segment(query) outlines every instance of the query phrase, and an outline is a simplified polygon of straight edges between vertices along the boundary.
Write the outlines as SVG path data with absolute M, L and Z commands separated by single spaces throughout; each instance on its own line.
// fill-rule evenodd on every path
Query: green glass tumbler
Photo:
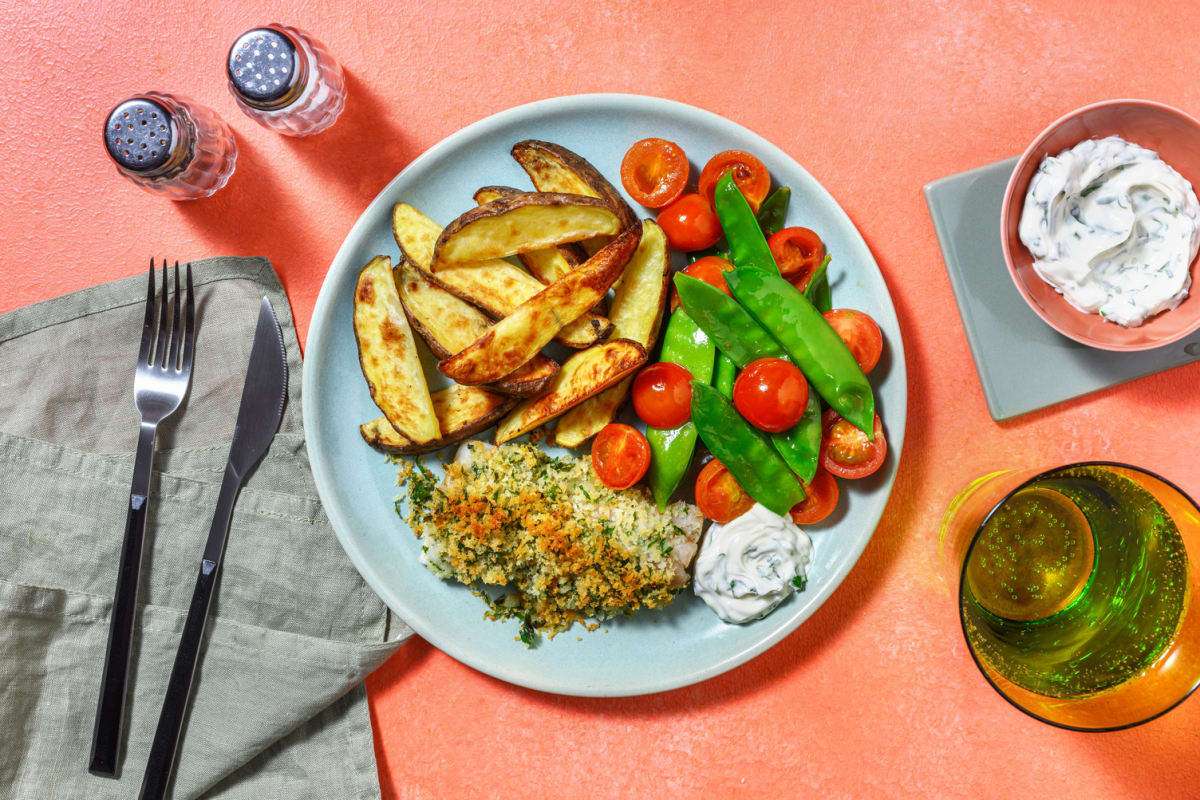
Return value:
M 1200 508 L 1181 490 L 1157 475 L 1124 464 L 1089 462 L 1056 468 L 1000 471 L 976 479 L 955 497 L 942 520 L 938 543 L 942 561 L 957 595 L 961 624 L 972 656 L 990 684 L 1015 707 L 1045 722 L 1073 730 L 1098 731 L 1121 729 L 1147 722 L 1181 703 L 1200 683 Z

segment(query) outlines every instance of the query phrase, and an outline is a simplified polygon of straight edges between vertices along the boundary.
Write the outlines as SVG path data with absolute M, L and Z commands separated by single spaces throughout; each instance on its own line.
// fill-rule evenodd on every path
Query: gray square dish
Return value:
M 933 181 L 923 189 L 990 414 L 997 422 L 1200 359 L 1200 332 L 1155 350 L 1121 353 L 1093 349 L 1062 336 L 1035 315 L 1016 290 L 1006 268 L 1001 248 L 999 221 L 1003 194 L 1017 159 L 1013 158 Z

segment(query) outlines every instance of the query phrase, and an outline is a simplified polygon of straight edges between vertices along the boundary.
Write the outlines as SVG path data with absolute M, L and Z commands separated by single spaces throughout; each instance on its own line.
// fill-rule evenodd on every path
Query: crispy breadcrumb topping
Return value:
M 589 457 L 554 457 L 529 444 L 508 444 L 495 448 L 472 441 L 454 462 L 446 465 L 441 482 L 419 462 L 402 462 L 399 483 L 406 490 L 407 502 L 397 501 L 397 509 L 422 541 L 422 561 L 434 574 L 474 587 L 489 604 L 489 619 L 515 618 L 522 621 L 521 639 L 530 645 L 538 633 L 557 634 L 578 621 L 590 630 L 598 626 L 590 621 L 668 604 L 687 582 L 686 568 L 699 535 L 699 521 L 690 534 L 676 522 L 695 513 L 691 505 L 677 502 L 660 513 L 645 488 L 612 491 L 595 478 Z M 509 587 L 503 596 L 489 600 L 482 585 Z

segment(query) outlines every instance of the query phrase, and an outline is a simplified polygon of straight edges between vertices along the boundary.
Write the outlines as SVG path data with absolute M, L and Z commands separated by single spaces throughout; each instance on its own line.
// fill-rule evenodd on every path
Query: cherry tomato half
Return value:
M 763 358 L 750 363 L 738 376 L 734 383 L 732 399 L 737 410 L 754 426 L 765 431 L 777 433 L 787 430 L 799 422 L 807 407 L 809 392 L 808 384 L 801 371 L 794 365 L 779 358 Z
M 735 150 L 728 150 L 716 154 L 707 163 L 703 169 L 698 182 L 698 192 L 713 202 L 715 187 L 720 177 L 727 173 L 732 173 L 733 180 L 747 200 L 752 209 L 756 212 L 770 189 L 770 174 L 760 160 L 748 152 Z
M 682 425 L 690 418 L 691 388 L 692 374 L 685 368 L 672 362 L 660 362 L 642 369 L 633 381 L 632 395 L 634 408 L 639 417 L 650 427 L 669 429 Z
M 734 270 L 734 265 L 726 259 L 716 256 L 705 256 L 697 260 L 681 271 L 685 274 L 703 281 L 721 290 L 728 295 L 730 291 L 722 273 Z M 671 311 L 675 310 L 679 304 L 677 291 L 672 286 Z
M 804 291 L 814 272 L 824 258 L 825 250 L 822 240 L 814 231 L 801 227 L 791 227 L 780 230 L 768 239 L 768 246 L 783 277 L 793 283 L 799 291 Z
M 620 423 L 610 423 L 600 430 L 593 443 L 591 457 L 594 471 L 603 484 L 613 489 L 627 489 L 643 477 L 650 465 L 651 451 L 647 439 L 641 432 L 631 426 Z
M 827 409 L 822 416 L 823 432 L 819 458 L 821 467 L 836 476 L 849 479 L 863 478 L 877 471 L 885 459 L 887 447 L 880 417 L 875 414 L 873 427 L 874 441 L 869 441 L 864 433 L 831 409 Z
M 690 166 L 682 148 L 673 142 L 659 138 L 647 138 L 637 142 L 629 148 L 622 161 L 620 172 L 624 188 L 635 201 L 646 207 L 661 208 L 676 199 L 685 190 L 690 172 Z
M 754 505 L 754 501 L 722 463 L 714 458 L 700 472 L 695 483 L 695 494 L 697 507 L 705 517 L 717 523 L 725 524 L 744 514 Z
M 657 221 L 664 231 L 672 249 L 688 252 L 707 248 L 719 241 L 723 233 L 719 220 L 709 200 L 699 194 L 689 193 L 681 196 L 658 213 Z
M 859 311 L 848 309 L 835 309 L 823 314 L 824 318 L 835 330 L 851 352 L 864 373 L 869 372 L 878 362 L 881 356 L 883 343 L 881 332 L 876 322 L 868 315 Z
M 790 516 L 793 522 L 798 525 L 814 524 L 827 518 L 836 508 L 839 497 L 839 489 L 836 479 L 827 471 L 819 467 L 811 484 L 804 484 L 805 498 L 790 510 Z

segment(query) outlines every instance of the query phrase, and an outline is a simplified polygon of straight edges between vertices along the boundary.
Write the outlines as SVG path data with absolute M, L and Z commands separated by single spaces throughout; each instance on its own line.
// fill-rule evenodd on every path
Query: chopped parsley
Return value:
M 804 575 L 797 575 L 790 580 L 792 584 L 798 592 L 802 592 L 806 590 L 807 582 L 807 577 Z
M 549 468 L 559 472 L 566 472 L 574 469 L 574 464 L 566 458 L 551 458 L 547 461 Z
M 537 641 L 538 635 L 529 614 L 526 614 L 523 619 L 519 634 L 520 640 L 528 647 L 532 648 Z
M 409 483 L 409 497 L 412 502 L 419 505 L 427 503 L 432 499 L 435 488 L 435 478 L 429 469 L 422 463 L 418 461 L 414 464 L 420 475 L 411 475 Z

